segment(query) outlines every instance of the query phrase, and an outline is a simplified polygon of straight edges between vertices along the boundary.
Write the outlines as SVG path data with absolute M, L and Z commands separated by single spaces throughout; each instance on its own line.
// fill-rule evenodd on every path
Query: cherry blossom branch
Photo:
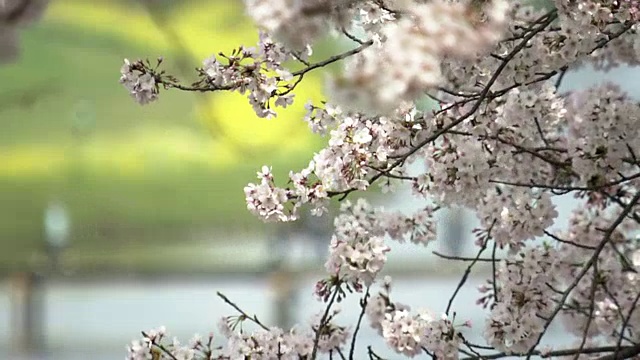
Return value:
M 610 355 L 599 357 L 594 360 L 622 360 L 630 358 L 640 354 L 640 344 L 632 346 L 620 348 L 616 346 L 614 350 L 612 350 L 616 352 Z
M 622 207 L 626 206 L 625 205 L 619 196 L 613 196 L 607 193 L 603 193 L 605 196 L 613 202 Z M 628 215 L 635 221 L 640 224 L 640 215 L 638 215 L 635 211 Z
M 546 12 L 523 8 L 515 9 L 505 0 L 472 0 L 467 7 L 457 2 L 408 1 L 400 7 L 413 17 L 395 17 L 381 11 L 386 6 L 382 0 L 338 4 L 337 0 L 313 0 L 303 12 L 272 0 L 246 0 L 258 6 L 248 8 L 250 16 L 284 43 L 278 43 L 263 32 L 256 51 L 241 47 L 230 55 L 206 59 L 200 82 L 187 87 L 162 72 L 125 61 L 120 80 L 140 104 L 156 100 L 160 85 L 199 91 L 231 90 L 246 93 L 258 116 L 275 117 L 271 106 L 287 107 L 293 100 L 292 92 L 309 72 L 357 55 L 342 78 L 333 83 L 336 103 L 308 107 L 305 118 L 313 132 L 331 135 L 327 148 L 315 154 L 307 169 L 290 173 L 287 188 L 277 187 L 269 166 L 257 174 L 261 184 L 250 184 L 244 189 L 249 210 L 267 221 L 293 221 L 306 203 L 316 214 L 326 211 L 329 196 L 344 199 L 353 191 L 367 189 L 377 181 L 408 180 L 416 196 L 434 196 L 435 205 L 462 205 L 476 211 L 486 233 L 475 258 L 432 253 L 443 259 L 468 262 L 445 311 L 457 318 L 453 303 L 477 262 L 491 262 L 492 276 L 482 288 L 479 303 L 492 306 L 486 337 L 491 346 L 481 347 L 467 342 L 446 318 L 432 321 L 400 305 L 394 306 L 383 292 L 369 315 L 369 286 L 386 261 L 383 235 L 419 243 L 432 240 L 432 206 L 410 217 L 395 213 L 383 218 L 365 202 L 343 206 L 347 214 L 336 219 L 336 227 L 328 266 L 349 272 L 347 281 L 333 276 L 317 283 L 316 292 L 327 305 L 308 333 L 290 332 L 284 341 L 296 346 L 278 347 L 274 359 L 291 355 L 315 360 L 320 352 L 332 358 L 353 359 L 365 312 L 395 352 L 410 356 L 425 353 L 433 358 L 465 355 L 472 359 L 496 359 L 508 356 L 575 356 L 594 353 L 613 360 L 635 355 L 636 333 L 635 293 L 617 288 L 620 283 L 635 289 L 637 280 L 626 272 L 636 271 L 638 245 L 629 238 L 640 225 L 637 146 L 637 105 L 616 86 L 608 85 L 572 93 L 558 92 L 567 71 L 584 62 L 602 66 L 639 63 L 640 55 L 628 50 L 633 36 L 619 38 L 640 21 L 640 2 L 596 5 L 611 16 L 594 16 L 586 3 L 556 2 L 557 10 Z M 327 32 L 308 22 L 330 25 L 361 46 L 315 63 L 286 48 L 309 43 Z M 361 291 L 363 283 L 368 286 L 347 354 L 347 331 L 333 343 L 324 344 L 327 333 L 333 337 L 335 311 L 330 308 L 349 290 Z M 570 325 L 579 340 L 578 348 L 553 351 L 539 350 L 540 341 L 561 311 L 580 319 Z M 426 47 L 420 42 L 440 39 L 431 33 L 455 19 L 469 20 L 470 30 L 486 37 L 486 47 L 474 47 L 475 35 L 461 36 L 459 49 L 451 48 L 448 41 Z M 572 213 L 566 240 L 548 231 L 559 216 L 552 201 L 553 196 L 573 192 L 585 205 Z M 379 51 L 344 28 L 348 17 L 360 13 L 358 20 L 368 37 L 388 46 Z M 241 331 L 241 336 L 254 343 L 240 350 L 247 358 L 276 344 Z M 615 347 L 585 348 L 593 331 L 612 337 Z M 440 108 L 427 113 L 412 106 L 424 93 L 438 101 Z M 543 234 L 563 245 L 531 247 L 528 241 Z M 411 177 L 405 167 L 414 160 L 425 161 L 429 169 Z M 442 326 L 444 336 L 432 338 L 422 330 L 430 326 Z M 281 64 L 292 57 L 298 61 L 292 73 Z M 129 352 L 137 356 L 147 349 L 134 342 Z M 491 258 L 481 256 L 487 251 L 489 236 L 493 242 Z M 496 259 L 497 248 L 511 251 L 501 259 Z M 369 360 L 382 359 L 368 346 Z M 280 328 L 263 335 L 282 335 Z M 482 356 L 482 349 L 501 352 Z M 612 317 L 609 329 L 601 325 Z M 501 159 L 514 168 L 501 167 Z M 244 320 L 250 317 L 236 307 Z M 487 9 L 481 21 L 475 17 Z M 281 24 L 270 16 L 282 16 Z
M 556 19 L 557 15 L 556 10 L 552 10 L 546 20 L 525 36 L 519 44 L 506 56 L 504 60 L 492 75 L 475 102 L 471 109 L 463 115 L 442 128 L 413 147 L 407 152 L 401 155 L 389 157 L 397 160 L 388 167 L 388 171 L 392 170 L 405 162 L 407 158 L 414 154 L 425 146 L 438 138 L 466 120 L 474 114 L 480 107 L 489 94 L 491 88 L 507 65 L 521 50 L 525 48 L 528 42 L 536 35 L 541 32 Z M 341 195 L 340 201 L 344 199 L 352 192 L 358 190 L 355 188 L 351 188 L 343 191 L 333 192 L 327 192 L 330 197 Z M 369 184 L 372 184 L 384 175 L 382 173 L 378 173 L 369 180 Z
M 391 173 L 392 170 L 388 170 L 380 169 L 376 167 L 370 165 L 366 165 L 364 166 L 380 173 L 385 177 L 400 180 L 412 181 L 416 181 L 417 179 L 416 177 L 410 176 L 406 176 L 394 174 Z
M 628 213 L 632 211 L 633 207 L 637 204 L 640 199 L 640 192 L 637 192 L 621 213 L 604 233 L 602 240 L 595 250 L 593 254 L 589 259 L 575 279 L 564 292 L 559 304 L 554 310 L 551 315 L 544 324 L 543 329 L 537 337 L 536 341 L 527 354 L 527 360 L 533 355 L 533 351 L 539 344 L 546 331 L 555 317 L 561 310 L 563 305 L 568 298 L 572 290 L 576 287 L 583 277 L 589 270 L 597 260 L 601 252 L 609 241 L 615 230 L 622 222 Z
M 532 85 L 552 78 L 552 77 L 562 73 L 564 78 L 564 73 L 568 72 L 568 67 L 565 66 L 560 69 L 551 71 L 536 78 L 523 83 L 513 82 L 515 83 L 502 89 L 489 93 L 486 97 L 489 99 L 494 99 L 504 95 L 514 89 L 524 86 Z M 598 41 L 595 47 L 590 50 L 587 54 L 588 56 L 597 50 L 603 48 L 611 42 L 624 34 L 631 29 L 633 23 L 628 23 L 620 30 L 610 35 L 605 39 Z M 457 95 L 466 98 L 455 102 L 440 110 L 436 114 L 445 112 L 455 107 L 457 107 L 478 99 L 482 97 L 481 93 L 476 94 Z M 553 13 L 553 11 L 541 17 L 538 21 L 546 19 L 548 15 Z M 521 39 L 521 37 L 515 37 L 504 41 L 510 40 L 513 41 Z M 538 24 L 534 22 L 531 26 Z
M 469 265 L 466 269 L 462 277 L 454 291 L 448 302 L 445 312 L 445 314 L 449 315 L 450 310 L 453 303 L 458 293 L 467 280 L 472 268 L 477 262 L 481 255 L 487 247 L 487 242 L 485 242 L 479 251 L 476 257 Z
M 400 156 L 400 160 L 396 161 L 391 167 L 393 168 L 403 160 L 412 155 L 420 149 L 435 140 L 442 135 L 464 121 L 472 115 L 478 110 L 482 103 L 489 94 L 491 88 L 507 65 L 521 50 L 525 48 L 528 42 L 536 35 L 541 32 L 556 19 L 557 15 L 556 10 L 550 12 L 548 18 L 523 38 L 521 42 L 506 56 L 504 60 L 492 75 L 491 77 L 480 94 L 478 99 L 469 111 L 434 134 L 416 145 L 410 151 L 405 154 Z
M 345 59 L 349 57 L 359 53 L 373 44 L 373 40 L 368 40 L 361 45 L 351 50 L 330 57 L 325 60 L 314 63 L 302 69 L 291 73 L 294 76 L 302 76 L 311 71 L 320 68 L 324 67 L 331 64 Z
M 360 45 L 362 45 L 366 42 L 358 38 L 350 33 L 344 28 L 342 28 L 341 31 L 346 37 L 355 42 L 359 44 Z
M 558 75 L 558 78 L 556 79 L 555 86 L 557 89 L 560 88 L 560 87 L 565 76 L 568 71 L 568 66 L 565 66 L 561 68 Z

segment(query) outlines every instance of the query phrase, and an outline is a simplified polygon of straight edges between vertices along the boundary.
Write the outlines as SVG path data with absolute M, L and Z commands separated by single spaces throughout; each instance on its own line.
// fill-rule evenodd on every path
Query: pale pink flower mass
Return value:
M 142 62 L 124 62 L 120 81 L 140 104 L 157 100 L 160 88 L 205 91 L 237 91 L 245 95 L 258 116 L 269 118 L 298 100 L 293 93 L 306 74 L 339 63 L 343 70 L 327 78 L 326 101 L 306 104 L 304 120 L 312 132 L 325 137 L 326 146 L 315 153 L 301 171 L 290 171 L 287 179 L 277 179 L 266 165 L 244 190 L 248 210 L 265 222 L 295 221 L 303 210 L 319 216 L 330 212 L 330 199 L 338 198 L 342 204 L 335 218 L 323 275 L 312 292 L 327 308 L 309 324 L 288 330 L 270 327 L 244 315 L 224 319 L 218 331 L 226 340 L 221 349 L 205 349 L 206 338 L 184 346 L 174 342 L 165 358 L 188 358 L 205 353 L 216 359 L 317 359 L 320 353 L 338 357 L 381 359 L 372 348 L 351 348 L 351 338 L 360 328 L 342 325 L 334 304 L 349 296 L 359 296 L 361 317 L 379 334 L 389 350 L 406 357 L 429 354 L 436 359 L 481 359 L 480 352 L 499 359 L 502 355 L 585 358 L 640 355 L 640 276 L 640 240 L 640 102 L 609 83 L 568 92 L 560 90 L 565 73 L 587 65 L 605 71 L 617 66 L 640 66 L 640 1 L 604 0 L 555 0 L 539 7 L 523 0 L 246 0 L 247 13 L 262 31 L 256 48 L 239 47 L 229 54 L 219 54 L 204 61 L 199 81 L 190 87 Z M 445 312 L 414 311 L 405 304 L 391 300 L 391 280 L 383 277 L 393 241 L 429 248 L 439 233 L 435 222 L 439 210 L 458 206 L 475 214 L 479 224 L 473 231 L 477 257 L 441 256 L 471 268 L 483 263 L 489 273 L 486 283 L 478 288 L 477 312 L 488 311 L 483 325 L 455 317 L 455 291 Z M 376 183 L 385 195 L 404 188 L 422 204 L 418 211 L 391 211 L 374 206 L 357 193 L 368 191 Z M 333 35 L 351 43 L 354 47 L 324 59 L 308 59 L 316 41 Z M 165 336 L 153 331 L 130 345 L 128 359 L 147 359 Z M 540 345 L 551 324 L 563 325 L 570 342 L 554 349 Z M 564 228 L 555 204 L 569 193 L 579 203 Z M 487 344 L 472 344 L 462 334 L 462 329 L 480 332 Z M 251 320 L 260 328 L 254 332 L 240 332 L 233 324 Z M 466 272 L 459 286 L 465 286 Z

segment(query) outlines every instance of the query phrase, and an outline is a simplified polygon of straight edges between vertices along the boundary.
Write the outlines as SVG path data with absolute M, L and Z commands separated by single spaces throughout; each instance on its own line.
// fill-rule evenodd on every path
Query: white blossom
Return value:
M 328 307 L 308 325 L 286 330 L 264 326 L 253 332 L 237 331 L 236 325 L 247 317 L 225 317 L 217 329 L 226 341 L 219 355 L 233 359 L 298 359 L 347 347 L 352 329 L 336 324 L 335 303 L 347 296 L 360 296 L 363 315 L 391 349 L 409 358 L 426 352 L 438 359 L 457 359 L 463 346 L 474 348 L 461 337 L 458 327 L 471 327 L 471 322 L 455 319 L 455 310 L 440 316 L 430 310 L 412 311 L 408 305 L 391 300 L 389 279 L 380 280 L 390 254 L 390 241 L 428 246 L 438 237 L 435 215 L 441 208 L 460 207 L 473 212 L 480 223 L 473 231 L 478 258 L 457 260 L 491 263 L 491 276 L 479 289 L 478 305 L 489 309 L 482 333 L 491 349 L 508 354 L 555 356 L 558 350 L 538 346 L 553 320 L 562 319 L 578 358 L 588 358 L 579 348 L 626 344 L 640 343 L 640 275 L 640 207 L 638 203 L 640 187 L 640 103 L 611 83 L 568 92 L 557 91 L 565 73 L 589 64 L 599 70 L 640 65 L 640 2 L 635 0 L 555 0 L 553 12 L 521 0 L 356 1 L 352 0 L 245 0 L 248 14 L 262 30 L 256 48 L 239 47 L 230 54 L 219 54 L 204 61 L 199 80 L 189 90 L 242 92 L 259 117 L 276 117 L 275 107 L 285 108 L 293 103 L 295 87 L 308 73 L 341 61 L 344 70 L 327 81 L 327 101 L 306 104 L 304 120 L 312 132 L 325 137 L 327 146 L 317 151 L 302 170 L 291 171 L 280 187 L 268 165 L 258 173 L 258 182 L 244 187 L 248 210 L 265 221 L 295 221 L 302 210 L 320 216 L 330 211 L 330 198 L 343 199 L 327 244 L 326 276 L 317 283 L 313 293 Z M 186 89 L 176 80 L 142 62 L 124 62 L 121 81 L 140 104 L 156 100 L 159 87 Z M 384 194 L 405 188 L 423 204 L 416 212 L 388 211 L 356 196 L 377 183 Z M 314 63 L 309 58 L 314 43 L 329 33 L 357 43 L 354 49 Z M 167 337 L 164 330 L 151 332 L 128 347 L 129 359 L 150 359 L 155 343 Z M 571 193 L 579 204 L 565 229 L 555 229 L 560 218 L 553 200 Z M 190 359 L 204 342 L 197 336 L 186 347 L 175 341 L 169 350 L 178 358 Z M 435 102 L 433 110 L 423 107 L 426 96 Z M 497 260 L 496 249 L 507 249 Z

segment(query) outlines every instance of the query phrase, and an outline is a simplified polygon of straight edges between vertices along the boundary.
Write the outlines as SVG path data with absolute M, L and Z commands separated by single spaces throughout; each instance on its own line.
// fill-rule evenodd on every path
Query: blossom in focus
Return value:
M 144 105 L 157 100 L 158 96 L 158 86 L 153 75 L 149 73 L 142 72 L 140 64 L 132 63 L 127 59 L 125 59 L 121 71 L 120 83 L 123 84 L 130 94 L 139 104 Z

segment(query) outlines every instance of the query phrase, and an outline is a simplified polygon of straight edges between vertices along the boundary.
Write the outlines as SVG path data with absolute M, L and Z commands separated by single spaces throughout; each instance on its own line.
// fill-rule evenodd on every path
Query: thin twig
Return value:
M 540 188 L 553 190 L 572 191 L 598 191 L 606 188 L 623 184 L 637 178 L 640 178 L 640 173 L 636 173 L 629 176 L 622 177 L 621 179 L 598 185 L 590 186 L 564 186 L 548 184 L 525 183 L 511 182 L 506 180 L 492 179 L 488 182 L 497 183 L 503 185 L 522 187 L 535 188 Z
M 597 288 L 598 283 L 599 275 L 597 267 L 597 262 L 595 262 L 593 266 L 593 277 L 590 294 L 589 301 L 589 312 L 587 318 L 587 322 L 584 329 L 582 339 L 579 348 L 578 348 L 580 352 L 583 349 L 586 343 L 590 326 L 593 318 L 593 314 L 595 309 L 595 296 Z M 574 355 L 574 360 L 578 360 L 581 354 L 582 353 L 578 353 Z
M 476 263 L 478 259 L 482 253 L 487 248 L 488 241 L 483 244 L 476 257 L 469 265 L 466 269 L 462 277 L 453 293 L 448 302 L 445 313 L 448 315 L 451 307 L 455 298 L 460 290 L 467 280 L 472 268 Z
M 492 282 L 494 298 L 494 302 L 499 302 L 498 293 L 497 283 L 496 276 L 497 278 L 496 260 L 497 242 L 494 242 L 494 245 L 492 251 Z
M 251 316 L 242 310 L 239 306 L 234 303 L 223 294 L 221 292 L 217 292 L 217 296 L 219 297 L 226 303 L 232 307 L 243 316 L 243 317 L 252 321 L 259 326 L 265 330 L 269 331 L 270 329 L 260 321 L 259 320 L 256 315 Z
M 468 262 L 468 261 L 485 262 L 492 262 L 495 260 L 490 258 L 467 257 L 448 255 L 435 251 L 432 251 L 432 254 L 444 259 L 451 260 L 463 261 Z M 501 261 L 503 259 L 496 259 L 497 261 Z
M 363 41 L 350 33 L 344 28 L 341 29 L 341 30 L 344 35 L 351 40 L 361 45 L 365 44 L 364 43 L 364 41 Z
M 594 250 L 597 248 L 596 247 L 580 244 L 568 240 L 562 239 L 556 235 L 546 230 L 544 230 L 545 235 L 546 235 L 559 242 L 568 244 L 584 249 L 590 250 Z
M 312 64 L 302 69 L 292 73 L 293 76 L 298 76 L 303 75 L 312 70 L 323 67 L 351 56 L 359 53 L 373 44 L 373 39 L 365 42 L 361 45 L 353 49 L 337 55 L 332 56 L 325 60 L 318 62 Z
M 317 355 L 318 348 L 320 337 L 326 325 L 327 319 L 331 308 L 339 292 L 339 284 L 336 284 L 334 292 L 329 301 L 321 319 L 315 337 L 311 356 L 311 360 L 315 360 Z
M 357 339 L 357 335 L 359 331 L 363 317 L 364 317 L 367 305 L 370 292 L 370 287 L 367 287 L 365 294 L 361 300 L 360 304 L 361 306 L 361 311 L 354 331 L 352 336 L 351 345 L 349 353 L 349 360 L 354 360 L 355 345 Z

